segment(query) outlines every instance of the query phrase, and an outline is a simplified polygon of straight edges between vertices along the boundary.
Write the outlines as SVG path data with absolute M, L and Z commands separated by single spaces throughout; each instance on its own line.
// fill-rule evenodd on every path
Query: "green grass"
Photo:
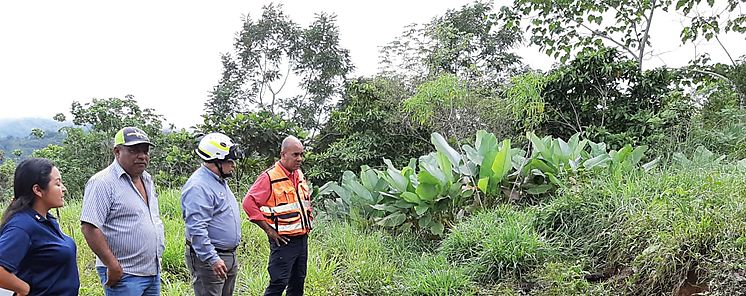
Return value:
M 709 295 L 742 295 L 746 280 L 746 173 L 719 168 L 706 170 L 692 169 L 629 174 L 624 176 L 597 176 L 566 189 L 537 205 L 504 205 L 484 210 L 457 223 L 442 241 L 430 241 L 414 233 L 395 234 L 377 229 L 354 226 L 342 221 L 319 221 L 310 238 L 306 295 L 626 295 L 672 295 L 695 274 L 697 283 L 707 285 Z M 160 191 L 160 203 L 167 241 L 163 261 L 163 295 L 192 295 L 184 259 L 184 232 L 177 190 Z M 235 295 L 260 295 L 267 284 L 268 240 L 260 229 L 245 219 L 238 256 L 240 266 Z M 101 295 L 102 289 L 94 268 L 94 257 L 79 231 L 80 201 L 70 201 L 61 211 L 61 226 L 77 243 L 81 285 L 80 295 Z M 604 275 L 600 283 L 589 282 L 584 278 L 592 273 Z
M 746 262 L 746 253 L 736 245 L 738 240 L 746 235 L 746 177 L 738 172 L 715 170 L 690 170 L 656 172 L 650 175 L 642 173 L 612 178 L 599 178 L 577 188 L 569 190 L 544 206 L 538 213 L 537 228 L 559 244 L 565 257 L 586 259 L 590 262 L 585 268 L 590 271 L 610 273 L 612 288 L 620 294 L 635 295 L 654 295 L 675 293 L 684 281 L 693 279 L 692 274 L 697 274 L 697 284 L 705 284 L 716 276 L 733 272 L 717 262 Z M 710 292 L 718 294 L 717 285 L 710 284 Z
M 513 276 L 520 277 L 521 273 L 535 267 L 553 252 L 550 245 L 540 236 L 533 226 L 534 214 L 530 209 L 523 210 L 515 209 L 510 206 L 504 205 L 493 210 L 479 213 L 457 225 L 443 241 L 440 249 L 444 256 L 453 262 L 459 262 L 472 270 L 476 279 L 494 281 Z
M 395 275 L 407 265 L 423 248 L 423 243 L 409 236 L 394 236 L 378 231 L 363 231 L 345 224 L 320 221 L 311 236 L 309 243 L 308 273 L 306 283 L 306 295 L 395 295 L 406 289 L 394 281 Z M 179 205 L 179 191 L 167 190 L 160 193 L 159 197 L 162 219 L 164 223 L 166 235 L 166 248 L 163 258 L 163 271 L 162 275 L 163 295 L 188 295 L 193 293 L 189 283 L 190 278 L 184 260 L 184 228 Z M 263 231 L 246 219 L 242 226 L 242 242 L 239 248 L 238 258 L 240 266 L 235 295 L 261 295 L 269 280 L 266 270 L 269 251 L 267 238 Z M 61 210 L 61 221 L 63 230 L 74 238 L 78 247 L 78 261 L 81 278 L 81 286 L 80 295 L 100 295 L 102 290 L 95 268 L 95 257 L 86 244 L 79 228 L 80 201 L 70 201 Z

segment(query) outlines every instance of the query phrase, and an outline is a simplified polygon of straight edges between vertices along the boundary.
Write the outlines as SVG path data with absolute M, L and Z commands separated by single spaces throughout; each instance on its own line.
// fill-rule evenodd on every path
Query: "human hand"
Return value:
M 111 267 L 107 267 L 107 280 L 105 284 L 108 287 L 112 287 L 116 285 L 122 277 L 123 275 L 123 270 L 120 264 L 117 262 L 116 266 Z
M 228 271 L 223 259 L 218 259 L 218 261 L 213 264 L 212 267 L 213 273 L 217 276 L 222 279 L 227 279 L 227 273 Z
M 289 241 L 289 239 L 285 237 L 278 234 L 275 230 L 270 228 L 266 233 L 269 238 L 275 242 L 277 246 L 286 245 Z
M 23 296 L 25 296 L 29 294 L 30 292 L 30 287 L 28 283 L 24 282 L 23 281 L 23 285 L 19 291 L 15 291 L 14 295 Z

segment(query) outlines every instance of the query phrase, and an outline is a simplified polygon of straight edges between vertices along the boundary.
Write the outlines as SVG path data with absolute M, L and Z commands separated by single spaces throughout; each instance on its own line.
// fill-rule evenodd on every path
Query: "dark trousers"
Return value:
M 192 276 L 192 286 L 196 296 L 228 296 L 233 295 L 234 289 L 239 267 L 237 263 L 235 250 L 231 252 L 225 251 L 218 251 L 218 255 L 224 262 L 228 270 L 226 280 L 215 275 L 210 264 L 200 260 L 194 251 L 190 246 L 186 246 L 185 255 L 186 264 Z
M 286 296 L 298 296 L 303 295 L 304 285 L 307 269 L 307 257 L 308 235 L 288 237 L 290 241 L 285 245 L 278 246 L 274 241 L 270 241 L 270 252 L 268 270 L 270 277 L 270 282 L 265 291 L 264 296 L 280 296 L 287 289 Z

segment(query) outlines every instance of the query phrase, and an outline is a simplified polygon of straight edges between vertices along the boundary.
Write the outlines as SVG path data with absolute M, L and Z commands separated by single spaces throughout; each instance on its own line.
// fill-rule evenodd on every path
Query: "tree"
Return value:
M 511 130 L 510 118 L 506 101 L 501 99 L 492 88 L 475 86 L 469 87 L 465 81 L 458 79 L 454 74 L 445 74 L 432 80 L 424 82 L 418 86 L 414 95 L 403 101 L 403 109 L 411 115 L 415 121 L 433 131 L 440 132 L 451 138 L 460 139 L 466 139 L 481 129 L 496 133 L 501 136 L 508 134 Z
M 44 138 L 45 134 L 44 131 L 38 128 L 33 128 L 30 135 L 35 138 L 40 139 Z
M 580 50 L 587 47 L 614 46 L 638 63 L 640 70 L 646 57 L 651 56 L 651 30 L 654 18 L 662 13 L 681 13 L 688 21 L 680 31 L 681 41 L 684 43 L 697 40 L 702 37 L 708 40 L 723 32 L 746 32 L 746 17 L 742 12 L 742 0 L 723 0 L 717 4 L 724 4 L 724 8 L 716 7 L 715 0 L 706 0 L 706 6 L 712 9 L 711 16 L 696 9 L 705 1 L 699 0 L 648 0 L 644 1 L 626 0 L 577 0 L 561 1 L 539 0 L 516 0 L 511 8 L 503 10 L 502 16 L 512 26 L 523 26 L 531 33 L 530 42 L 538 46 L 548 55 L 565 61 Z
M 358 171 L 361 165 L 384 166 L 383 158 L 390 159 L 398 165 L 406 165 L 410 158 L 421 155 L 430 150 L 429 136 L 430 130 L 411 121 L 400 109 L 403 100 L 410 95 L 401 81 L 383 77 L 366 79 L 356 79 L 349 82 L 345 96 L 331 113 L 330 118 L 315 140 L 312 152 L 308 157 L 306 166 L 309 179 L 315 184 L 322 184 L 328 181 L 334 180 L 346 170 Z
M 470 83 L 479 82 L 494 85 L 505 80 L 510 76 L 523 70 L 519 57 L 513 53 L 507 52 L 521 42 L 521 31 L 516 27 L 505 27 L 498 14 L 493 11 L 492 3 L 478 1 L 472 4 L 466 5 L 457 10 L 449 10 L 442 16 L 437 17 L 427 24 L 409 26 L 402 36 L 382 48 L 381 53 L 384 75 L 404 77 L 415 85 L 422 81 L 431 80 L 442 75 L 451 74 Z
M 246 111 L 261 111 L 291 119 L 305 129 L 314 131 L 320 128 L 332 102 L 340 96 L 346 76 L 353 68 L 349 56 L 349 51 L 339 46 L 339 29 L 336 25 L 336 17 L 330 14 L 322 13 L 317 14 L 313 23 L 307 28 L 303 29 L 282 12 L 282 5 L 264 5 L 261 18 L 255 21 L 247 15 L 234 45 L 235 53 L 222 55 L 223 75 L 205 106 L 206 110 L 204 117 L 206 126 L 215 126 L 218 121 Z M 297 89 L 301 91 L 289 94 L 285 91 L 294 79 L 298 80 Z
M 155 180 L 159 185 L 178 186 L 182 179 L 172 174 L 181 174 L 194 167 L 193 162 L 185 160 L 184 155 L 191 155 L 194 146 L 190 141 L 191 136 L 183 131 L 164 136 L 162 130 L 163 116 L 148 108 L 143 109 L 138 105 L 133 96 L 128 95 L 123 99 L 116 98 L 102 99 L 93 99 L 90 103 L 82 104 L 76 101 L 71 104 L 71 112 L 75 126 L 67 126 L 60 130 L 66 135 L 61 145 L 53 145 L 34 151 L 33 156 L 48 158 L 54 161 L 64 177 L 69 196 L 80 199 L 86 181 L 96 172 L 108 166 L 113 160 L 112 146 L 115 133 L 124 126 L 136 126 L 147 132 L 150 138 L 157 146 L 151 150 L 151 164 L 147 170 L 153 175 L 163 177 Z M 65 119 L 59 113 L 54 119 Z
M 0 165 L 0 202 L 7 200 L 4 198 L 8 197 L 12 198 L 13 192 L 13 185 L 14 175 L 16 164 L 12 159 L 8 159 L 3 161 Z
M 111 134 L 111 138 L 120 129 L 127 126 L 135 126 L 140 128 L 149 134 L 159 133 L 162 127 L 163 116 L 155 113 L 154 109 L 148 108 L 142 109 L 137 103 L 133 95 L 126 95 L 124 99 L 115 98 L 103 99 L 94 99 L 89 103 L 82 104 L 77 101 L 72 102 L 71 111 L 73 118 L 73 124 L 80 126 L 90 126 L 93 131 Z M 58 115 L 54 117 L 58 119 Z
M 610 148 L 618 149 L 627 144 L 639 145 L 644 144 L 665 143 L 665 139 L 674 140 L 666 137 L 679 136 L 672 130 L 690 122 L 693 111 L 691 100 L 681 94 L 675 83 L 679 78 L 676 71 L 661 68 L 640 72 L 636 61 L 624 58 L 616 49 L 584 50 L 571 62 L 550 72 L 542 92 L 546 110 L 541 129 L 556 137 L 567 138 L 573 134 L 580 132 L 586 137 L 596 142 L 605 142 Z

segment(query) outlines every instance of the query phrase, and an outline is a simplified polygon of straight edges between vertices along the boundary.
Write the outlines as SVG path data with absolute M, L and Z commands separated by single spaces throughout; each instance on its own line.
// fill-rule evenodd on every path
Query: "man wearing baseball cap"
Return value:
M 164 248 L 164 227 L 160 218 L 158 202 L 152 177 L 145 170 L 150 160 L 149 155 L 152 144 L 144 131 L 135 127 L 124 127 L 115 135 L 113 152 L 116 158 L 108 167 L 100 171 L 90 178 L 85 187 L 81 217 L 81 229 L 87 243 L 96 255 L 96 266 L 106 296 L 117 295 L 160 295 L 160 263 Z

